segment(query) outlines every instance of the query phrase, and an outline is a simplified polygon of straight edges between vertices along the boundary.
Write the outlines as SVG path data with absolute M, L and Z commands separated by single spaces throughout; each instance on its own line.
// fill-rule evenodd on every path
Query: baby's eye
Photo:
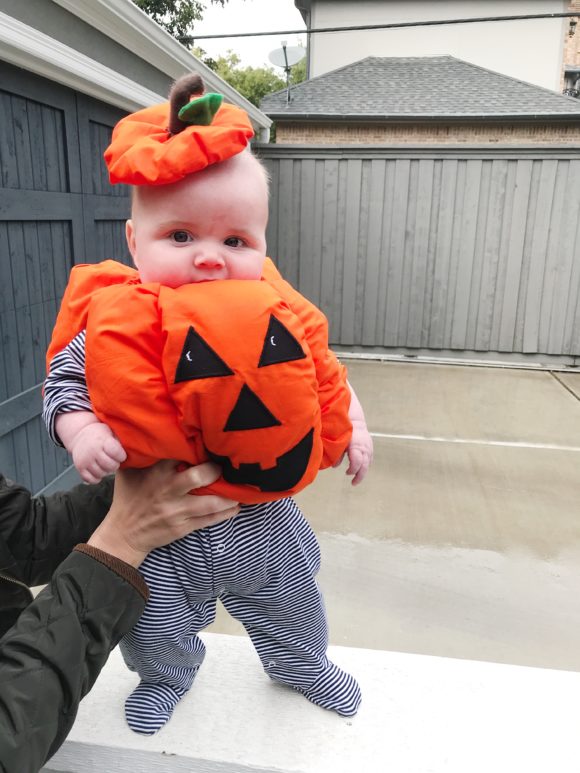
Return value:
M 185 243 L 191 240 L 190 234 L 187 231 L 181 230 L 170 233 L 170 238 L 177 243 Z
M 240 247 L 244 246 L 244 244 L 243 240 L 238 237 L 233 237 L 233 236 L 226 239 L 225 238 L 224 244 L 229 247 L 239 248 Z

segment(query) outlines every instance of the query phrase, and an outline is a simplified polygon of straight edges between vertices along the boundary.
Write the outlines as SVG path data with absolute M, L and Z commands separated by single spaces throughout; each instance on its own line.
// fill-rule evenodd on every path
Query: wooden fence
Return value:
M 580 356 L 580 148 L 400 148 L 327 148 L 260 145 L 260 153 L 271 173 L 271 217 L 268 232 L 268 249 L 286 277 L 325 311 L 330 321 L 332 341 L 336 346 L 384 351 L 479 353 L 498 353 L 503 356 L 548 355 L 570 363 Z

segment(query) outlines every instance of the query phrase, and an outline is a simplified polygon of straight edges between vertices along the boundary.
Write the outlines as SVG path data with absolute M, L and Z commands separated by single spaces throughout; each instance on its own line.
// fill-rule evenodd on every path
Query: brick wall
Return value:
M 580 18 L 577 18 L 574 34 L 570 35 L 571 28 L 570 23 L 574 19 L 566 20 L 564 27 L 564 48 L 563 55 L 562 90 L 564 87 L 564 67 L 567 65 L 580 66 Z M 571 12 L 576 11 L 580 12 L 580 0 L 569 0 L 567 10 Z
M 502 125 L 481 123 L 470 125 L 379 125 L 373 124 L 359 125 L 300 123 L 277 123 L 276 143 L 281 144 L 311 144 L 320 145 L 349 144 L 354 145 L 365 144 L 376 145 L 393 144 L 456 144 L 463 143 L 480 144 L 491 143 L 538 144 L 551 144 L 555 143 L 572 144 L 580 144 L 580 116 L 576 125 L 543 124 L 533 125 Z

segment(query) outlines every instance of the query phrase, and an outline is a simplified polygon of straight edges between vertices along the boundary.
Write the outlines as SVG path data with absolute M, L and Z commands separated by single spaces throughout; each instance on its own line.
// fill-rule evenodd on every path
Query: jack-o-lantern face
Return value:
M 320 441 L 314 438 L 321 433 L 315 367 L 299 320 L 273 290 L 264 282 L 231 280 L 175 289 L 170 303 L 164 303 L 165 288 L 159 293 L 164 308 L 171 308 L 171 330 L 164 326 L 166 341 L 163 362 L 171 397 L 177 407 L 180 425 L 188 438 L 200 433 L 208 456 L 221 466 L 224 479 L 231 484 L 255 487 L 265 493 L 302 489 L 304 476 L 314 477 L 320 461 Z
M 81 329 L 86 329 L 86 379 L 95 415 L 112 428 L 128 455 L 123 467 L 146 467 L 161 459 L 172 459 L 196 465 L 212 456 L 223 468 L 225 476 L 198 493 L 216 493 L 247 504 L 269 501 L 300 491 L 314 479 L 319 469 L 334 464 L 343 454 L 351 434 L 345 372 L 335 368 L 328 353 L 324 322 L 316 309 L 282 281 L 273 265 L 266 259 L 262 281 L 220 281 L 172 289 L 140 283 L 135 271 L 112 261 L 73 268 L 47 356 L 48 363 Z
M 252 485 L 263 491 L 275 492 L 290 489 L 297 485 L 305 473 L 312 451 L 314 432 L 312 427 L 297 444 L 277 457 L 275 466 L 263 470 L 259 463 L 242 463 L 236 469 L 228 457 L 207 448 L 210 458 L 221 466 L 224 479 L 230 483 Z M 190 325 L 176 371 L 174 384 L 209 378 L 222 378 L 234 376 L 235 372 Z M 283 426 L 283 422 L 274 415 L 257 393 L 244 382 L 223 428 L 223 432 L 244 432 Z M 303 349 L 293 334 L 271 313 L 257 368 L 280 365 L 307 357 Z M 279 375 L 279 387 L 283 389 L 283 374 Z

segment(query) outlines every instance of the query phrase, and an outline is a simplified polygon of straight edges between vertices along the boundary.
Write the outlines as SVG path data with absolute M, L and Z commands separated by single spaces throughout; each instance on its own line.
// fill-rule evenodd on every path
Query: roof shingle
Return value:
M 457 118 L 480 117 L 499 118 L 503 116 L 536 117 L 580 117 L 580 101 L 449 56 L 435 57 L 368 57 L 290 88 L 291 100 L 287 103 L 286 89 L 264 97 L 260 105 L 261 110 L 271 117 L 325 117 L 389 119 L 406 118 Z

